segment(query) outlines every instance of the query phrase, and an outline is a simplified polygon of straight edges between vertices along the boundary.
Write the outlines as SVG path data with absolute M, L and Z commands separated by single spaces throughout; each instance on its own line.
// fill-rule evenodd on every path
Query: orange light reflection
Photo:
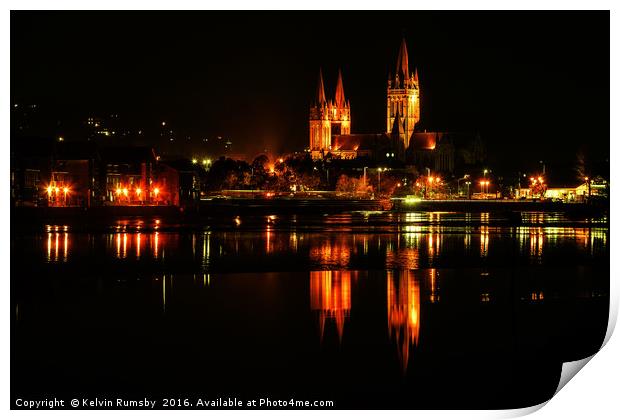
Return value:
M 351 304 L 351 273 L 347 271 L 318 271 L 310 273 L 310 298 L 311 310 L 319 312 L 319 326 L 321 343 L 323 340 L 326 320 L 334 320 L 340 342 L 343 336 L 345 320 L 350 316 Z
M 398 272 L 388 271 L 387 284 L 387 313 L 389 338 L 395 340 L 402 371 L 404 374 L 408 366 L 410 355 L 410 348 L 417 346 L 418 342 L 420 325 L 420 290 L 418 281 L 416 280 L 412 271 L 404 271 Z

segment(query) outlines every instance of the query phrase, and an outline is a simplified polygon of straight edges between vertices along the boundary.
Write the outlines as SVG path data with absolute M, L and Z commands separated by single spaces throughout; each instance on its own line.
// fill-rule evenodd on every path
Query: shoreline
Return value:
M 72 207 L 47 208 L 43 207 L 11 207 L 10 227 L 16 231 L 39 230 L 42 224 L 63 225 L 86 230 L 109 229 L 112 224 L 122 224 L 126 228 L 170 230 L 204 229 L 206 225 L 211 229 L 256 229 L 264 227 L 264 217 L 273 218 L 280 216 L 285 220 L 270 224 L 275 229 L 295 228 L 314 229 L 324 226 L 323 221 L 312 218 L 333 215 L 356 215 L 363 214 L 365 219 L 328 223 L 328 228 L 350 227 L 380 230 L 387 227 L 392 228 L 405 224 L 400 218 L 403 214 L 421 212 L 492 214 L 491 220 L 459 220 L 447 218 L 440 221 L 417 220 L 415 224 L 422 226 L 558 226 L 593 226 L 608 227 L 609 207 L 601 204 L 509 201 L 495 200 L 432 200 L 409 202 L 403 200 L 383 201 L 376 200 L 290 199 L 218 199 L 201 201 L 200 206 L 193 209 L 187 209 L 171 206 L 117 206 L 84 208 Z M 530 222 L 522 219 L 521 212 L 564 213 L 569 220 Z M 374 220 L 367 217 L 373 213 L 388 216 L 384 221 L 379 215 Z M 243 224 L 234 222 L 237 217 L 243 219 Z M 393 207 L 385 210 L 386 201 Z M 133 226 L 136 218 L 140 227 Z M 593 218 L 604 218 L 594 222 Z M 392 215 L 398 216 L 394 221 Z

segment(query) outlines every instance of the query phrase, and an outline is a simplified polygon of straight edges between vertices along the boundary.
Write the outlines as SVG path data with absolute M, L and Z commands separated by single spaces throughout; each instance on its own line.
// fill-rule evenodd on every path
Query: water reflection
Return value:
M 534 260 L 539 263 L 541 262 L 543 252 L 544 244 L 544 232 L 542 228 L 538 227 L 539 228 L 530 228 L 530 257 Z
M 416 245 L 411 247 L 398 248 L 396 249 L 391 249 L 386 252 L 386 265 L 389 267 L 398 267 L 406 269 L 415 269 L 419 268 L 419 251 Z
M 480 256 L 483 258 L 487 257 L 489 248 L 489 227 L 487 226 L 481 226 L 480 231 Z
M 211 271 L 215 269 L 245 269 L 250 267 L 238 264 L 237 256 L 252 258 L 254 266 L 268 266 L 270 270 L 279 267 L 307 266 L 315 270 L 331 270 L 364 268 L 411 269 L 480 264 L 505 264 L 505 257 L 516 258 L 522 264 L 543 265 L 554 261 L 561 265 L 567 258 L 591 259 L 609 256 L 608 228 L 598 228 L 524 226 L 503 228 L 485 225 L 446 230 L 442 227 L 434 227 L 429 231 L 424 231 L 418 226 L 407 226 L 399 233 L 370 233 L 306 232 L 279 230 L 269 225 L 258 231 L 208 231 L 184 233 L 159 231 L 121 231 L 99 234 L 84 234 L 61 228 L 49 230 L 39 237 L 43 254 L 38 257 L 49 263 L 61 263 L 78 262 L 80 257 L 89 254 L 94 248 L 102 258 L 144 263 L 156 261 L 165 264 L 188 263 L 201 271 Z
M 284 383 L 304 397 L 320 392 L 331 398 L 343 398 L 340 393 L 351 390 L 358 400 L 368 399 L 368 389 L 385 389 L 380 396 L 393 405 L 395 398 L 410 403 L 418 398 L 431 398 L 446 384 L 464 383 L 473 396 L 481 394 L 483 399 L 495 389 L 520 389 L 522 384 L 499 383 L 521 358 L 547 358 L 560 342 L 567 358 L 600 348 L 608 317 L 608 281 L 592 282 L 606 273 L 593 265 L 585 270 L 552 270 L 531 265 L 515 279 L 512 267 L 493 270 L 480 269 L 452 270 L 429 269 L 411 270 L 340 270 L 293 272 L 218 273 L 208 290 L 209 273 L 161 271 L 139 277 L 129 272 L 122 276 L 105 272 L 86 275 L 65 270 L 56 277 L 20 276 L 14 293 L 16 362 L 20 390 L 41 382 L 50 387 L 66 376 L 86 390 L 95 389 L 93 382 L 111 387 L 125 377 L 135 390 L 152 389 L 168 391 L 183 371 L 183 387 L 199 393 L 208 378 L 214 389 L 224 383 L 232 388 L 239 380 L 275 393 Z M 201 259 L 202 236 L 190 237 L 186 237 L 187 250 L 197 245 L 196 259 Z M 218 363 L 196 363 L 196 357 L 188 357 L 188 349 L 200 349 L 201 358 Z M 139 360 L 116 350 L 125 346 L 141 355 Z M 138 244 L 127 234 L 127 258 L 136 254 L 130 244 Z M 586 298 L 575 308 L 576 289 L 583 290 Z M 91 360 L 106 360 L 105 364 L 84 370 Z M 557 369 L 547 378 L 555 390 L 557 383 Z M 56 338 L 50 354 L 38 350 Z M 439 405 L 454 396 L 440 394 Z M 548 300 L 553 300 L 553 311 L 543 308 Z M 83 333 L 75 335 L 74 328 L 85 325 Z M 59 231 L 59 251 L 62 256 L 62 235 Z M 85 354 L 82 350 L 85 343 L 93 343 Z M 262 244 L 265 238 L 258 234 L 255 241 Z M 49 250 L 54 251 L 55 232 Z M 156 365 L 164 359 L 176 362 Z M 52 323 L 57 331 L 48 332 Z M 112 245 L 116 253 L 116 235 Z M 234 243 L 235 235 L 226 239 Z
M 433 268 L 429 270 L 428 283 L 428 289 L 430 290 L 430 294 L 429 299 L 431 303 L 436 303 L 440 301 L 438 274 L 437 270 Z
M 395 342 L 402 371 L 406 373 L 410 355 L 410 349 L 416 347 L 418 343 L 420 324 L 420 290 L 419 283 L 416 279 L 413 271 L 406 270 L 401 272 L 387 271 L 387 310 L 388 330 L 389 338 Z
M 340 267 L 347 267 L 350 261 L 351 249 L 348 236 L 339 236 L 334 240 L 328 240 L 319 241 L 310 247 L 310 259 L 317 264 L 326 268 L 335 266 Z M 380 246 L 380 241 L 377 245 Z
M 58 261 L 66 262 L 68 258 L 70 243 L 69 235 L 66 231 L 61 233 L 59 232 L 48 232 L 47 236 L 46 251 L 46 260 L 49 262 L 60 262 Z
M 222 229 L 211 226 L 181 229 L 138 227 L 101 232 L 78 232 L 74 227 L 54 226 L 31 235 L 12 238 L 12 261 L 25 273 L 13 278 L 16 327 L 16 367 L 27 385 L 66 376 L 80 385 L 100 382 L 113 389 L 109 378 L 125 378 L 128 372 L 136 372 L 130 379 L 140 390 L 159 382 L 162 389 L 178 380 L 178 371 L 189 372 L 183 379 L 190 389 L 202 389 L 206 377 L 218 387 L 226 381 L 262 381 L 268 391 L 286 382 L 294 389 L 305 385 L 313 391 L 332 386 L 336 395 L 343 390 L 364 395 L 379 382 L 389 401 L 405 396 L 445 398 L 436 390 L 455 380 L 470 381 L 471 373 L 493 391 L 506 388 L 497 384 L 498 375 L 481 376 L 505 366 L 514 372 L 511 357 L 538 356 L 542 350 L 586 342 L 601 346 L 595 331 L 600 323 L 603 337 L 608 316 L 609 252 L 608 231 L 605 227 L 557 226 L 500 226 L 481 222 L 488 216 L 468 215 L 478 221 L 469 226 L 447 226 L 452 214 L 411 214 L 391 232 L 283 227 L 281 217 L 256 227 L 245 216 L 241 227 Z M 130 346 L 143 356 L 140 364 L 113 349 Z M 216 364 L 195 363 L 195 358 L 187 357 L 187 349 L 201 349 L 204 360 L 218 360 Z M 97 370 L 84 373 L 83 365 L 92 359 L 108 361 Z M 461 360 L 482 360 L 491 369 L 478 369 L 474 363 L 462 368 Z M 58 343 L 46 357 L 36 351 L 52 340 Z M 176 360 L 154 371 L 152 367 L 162 360 Z M 332 225 L 349 222 L 347 218 L 333 218 Z M 85 343 L 93 343 L 91 352 L 80 352 Z M 83 326 L 83 335 L 70 333 Z M 437 224 L 422 226 L 432 218 Z M 74 362 L 84 354 L 82 363 Z
M 160 232 L 146 233 L 136 232 L 124 232 L 122 233 L 116 233 L 107 235 L 107 250 L 114 249 L 114 256 L 118 259 L 126 259 L 132 257 L 137 261 L 141 259 L 145 250 L 148 251 L 148 255 L 157 260 L 160 256 Z
M 318 313 L 320 338 L 322 343 L 324 337 L 326 321 L 334 321 L 339 339 L 341 342 L 344 331 L 345 321 L 349 318 L 351 309 L 351 272 L 347 271 L 314 271 L 310 273 L 310 306 L 312 310 Z

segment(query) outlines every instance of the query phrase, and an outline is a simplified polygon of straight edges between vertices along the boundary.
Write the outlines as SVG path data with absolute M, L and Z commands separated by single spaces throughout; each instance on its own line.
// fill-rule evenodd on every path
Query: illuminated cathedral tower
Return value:
M 350 114 L 350 104 L 345 98 L 341 71 L 339 71 L 338 80 L 334 100 L 327 101 L 323 81 L 322 71 L 320 69 L 316 95 L 314 102 L 310 108 L 309 116 L 310 136 L 310 150 L 313 159 L 320 159 L 332 149 L 332 135 L 350 134 L 351 123 Z
M 394 128 L 398 129 L 398 135 L 404 143 L 404 149 L 409 148 L 409 142 L 414 131 L 415 126 L 420 118 L 420 94 L 417 69 L 413 72 L 409 73 L 409 64 L 407 48 L 405 39 L 403 38 L 398 55 L 394 78 L 391 74 L 388 79 L 387 100 L 387 133 L 392 134 Z
M 342 76 L 341 70 L 339 70 L 334 102 L 332 103 L 331 110 L 331 119 L 332 135 L 343 135 L 350 134 L 351 125 L 350 116 L 350 104 L 345 98 Z

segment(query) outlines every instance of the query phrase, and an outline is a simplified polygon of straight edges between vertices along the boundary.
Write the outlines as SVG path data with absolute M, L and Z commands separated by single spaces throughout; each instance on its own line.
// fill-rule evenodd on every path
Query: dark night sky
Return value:
M 231 138 L 237 151 L 255 152 L 266 146 L 275 151 L 301 150 L 308 144 L 307 107 L 313 96 L 319 66 L 323 67 L 328 95 L 333 95 L 338 67 L 343 69 L 345 93 L 351 102 L 353 133 L 385 131 L 385 94 L 387 73 L 393 68 L 402 33 L 407 39 L 411 63 L 419 69 L 422 94 L 422 120 L 428 129 L 480 131 L 489 150 L 491 163 L 509 170 L 528 167 L 542 159 L 551 164 L 572 164 L 578 149 L 587 146 L 593 158 L 609 158 L 609 12 L 193 12 L 11 12 L 11 93 L 13 102 L 37 103 L 61 116 L 117 112 L 133 124 L 154 125 L 165 119 L 174 127 L 197 137 L 220 135 Z

